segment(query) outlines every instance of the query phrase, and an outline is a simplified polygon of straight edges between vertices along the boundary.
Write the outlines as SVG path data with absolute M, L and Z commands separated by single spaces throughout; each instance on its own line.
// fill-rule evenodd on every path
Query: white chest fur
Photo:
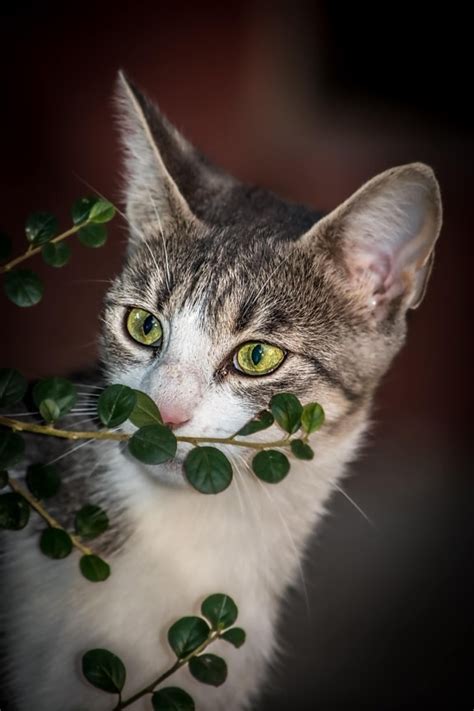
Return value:
M 129 525 L 133 533 L 122 550 L 109 558 L 113 573 L 106 582 L 93 585 L 80 576 L 75 553 L 63 561 L 50 561 L 40 554 L 28 534 L 12 534 L 6 562 L 11 572 L 7 603 L 7 629 L 10 640 L 12 679 L 22 678 L 17 704 L 19 711 L 34 708 L 40 711 L 106 711 L 114 707 L 115 698 L 94 689 L 80 677 L 80 658 L 86 650 L 97 647 L 109 648 L 123 659 L 127 668 L 126 695 L 133 694 L 175 661 L 166 640 L 167 629 L 180 616 L 199 613 L 200 602 L 208 595 L 218 591 L 229 594 L 240 608 L 237 624 L 247 630 L 247 643 L 238 650 L 218 640 L 210 651 L 223 655 L 228 664 L 229 676 L 224 685 L 216 689 L 195 682 L 184 668 L 169 681 L 188 690 L 195 699 L 197 708 L 209 711 L 242 709 L 259 686 L 275 648 L 275 627 L 279 601 L 289 583 L 298 578 L 305 541 L 321 513 L 334 482 L 355 446 L 355 437 L 341 447 L 337 461 L 295 462 L 287 479 L 276 486 L 266 485 L 247 473 L 237 473 L 231 487 L 217 496 L 204 496 L 188 488 L 159 486 L 124 459 L 111 470 L 111 479 L 127 493 Z M 134 708 L 150 709 L 149 698 Z

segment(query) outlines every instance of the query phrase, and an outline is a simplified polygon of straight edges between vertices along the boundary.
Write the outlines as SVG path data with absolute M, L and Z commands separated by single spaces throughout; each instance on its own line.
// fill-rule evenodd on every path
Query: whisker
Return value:
M 18 417 L 27 416 L 40 415 L 39 411 L 34 411 L 36 412 L 32 412 L 16 413 L 6 414 L 2 412 L 0 415 L 4 417 L 14 418 Z
M 361 515 L 373 528 L 377 528 L 375 524 L 351 497 L 347 493 L 345 490 L 336 483 L 333 483 L 334 488 L 342 494 L 354 507 Z
M 102 390 L 103 388 L 102 386 L 98 386 L 96 385 L 79 382 L 75 381 L 70 381 L 75 385 L 79 387 L 83 387 L 87 388 L 98 389 Z
M 247 468 L 251 473 L 258 485 L 267 497 L 268 500 L 280 519 L 294 553 L 297 563 L 302 584 L 305 601 L 308 616 L 309 618 L 311 614 L 309 598 L 305 576 L 299 553 L 288 525 L 281 511 L 275 498 L 272 497 L 258 477 L 256 477 L 247 462 L 243 460 Z
M 147 192 L 155 213 L 158 223 L 159 230 L 162 241 L 165 261 L 167 289 L 171 292 L 171 277 L 170 273 L 168 255 L 162 222 L 157 209 L 155 201 L 153 199 L 149 189 L 147 188 Z
M 280 261 L 270 274 L 256 294 L 247 302 L 247 309 L 254 304 L 269 282 L 275 274 L 281 267 L 290 257 L 292 255 L 296 248 L 293 247 Z
M 98 441 L 94 439 L 90 439 L 71 448 L 65 452 L 49 462 L 48 461 L 48 465 L 54 464 L 83 447 L 92 443 Z

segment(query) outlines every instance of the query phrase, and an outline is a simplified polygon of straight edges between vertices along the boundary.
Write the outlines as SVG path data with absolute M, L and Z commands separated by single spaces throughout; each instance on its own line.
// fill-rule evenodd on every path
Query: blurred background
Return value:
M 15 239 L 17 254 L 24 249 L 24 220 L 31 211 L 52 210 L 69 226 L 69 207 L 76 198 L 94 189 L 119 203 L 122 188 L 120 154 L 111 98 L 117 69 L 121 67 L 153 98 L 181 131 L 214 161 L 244 181 L 261 184 L 287 198 L 329 211 L 376 173 L 394 165 L 419 160 L 432 164 L 440 181 L 445 207 L 445 222 L 430 287 L 421 309 L 411 314 L 409 340 L 380 389 L 368 444 L 343 487 L 350 500 L 338 492 L 306 556 L 307 607 L 301 586 L 289 595 L 281 625 L 285 651 L 255 710 L 360 708 L 389 709 L 433 707 L 471 709 L 474 704 L 472 673 L 472 493 L 470 333 L 472 321 L 473 130 L 471 29 L 457 6 L 444 4 L 427 10 L 403 3 L 367 7 L 325 2 L 164 3 L 160 2 L 77 4 L 20 1 L 1 8 L 1 229 Z M 44 266 L 38 258 L 29 265 L 46 278 L 46 293 L 41 305 L 21 311 L 1 296 L 1 366 L 18 368 L 32 378 L 66 373 L 94 362 L 97 316 L 108 279 L 121 268 L 127 229 L 115 220 L 106 247 L 95 252 L 75 242 L 71 264 L 59 271 Z

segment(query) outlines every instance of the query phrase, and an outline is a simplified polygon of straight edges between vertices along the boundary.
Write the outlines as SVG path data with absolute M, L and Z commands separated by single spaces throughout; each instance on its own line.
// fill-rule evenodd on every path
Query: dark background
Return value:
M 325 2 L 313 3 L 166 4 L 156 1 L 120 5 L 21 2 L 1 10 L 1 228 L 16 239 L 18 254 L 23 248 L 23 223 L 29 211 L 54 210 L 68 227 L 68 208 L 75 198 L 90 191 L 82 180 L 114 201 L 120 201 L 121 167 L 111 96 L 117 69 L 121 67 L 156 100 L 174 123 L 213 160 L 243 180 L 258 183 L 292 199 L 329 211 L 375 173 L 397 164 L 421 159 L 434 167 L 441 184 L 446 216 L 431 284 L 421 309 L 410 316 L 410 338 L 379 391 L 371 438 L 343 488 L 371 520 L 370 524 L 342 494 L 334 495 L 328 516 L 307 551 L 308 610 L 301 588 L 288 598 L 282 628 L 285 651 L 258 709 L 423 708 L 471 709 L 474 704 L 472 676 L 472 553 L 471 378 L 469 350 L 472 307 L 471 227 L 473 223 L 472 42 L 469 21 L 454 4 L 417 10 L 414 4 L 379 4 L 373 8 Z M 72 264 L 58 271 L 31 263 L 48 281 L 43 303 L 21 312 L 0 295 L 2 366 L 15 366 L 31 377 L 70 372 L 94 361 L 98 310 L 109 278 L 121 268 L 126 226 L 115 220 L 107 246 L 95 253 L 75 243 Z

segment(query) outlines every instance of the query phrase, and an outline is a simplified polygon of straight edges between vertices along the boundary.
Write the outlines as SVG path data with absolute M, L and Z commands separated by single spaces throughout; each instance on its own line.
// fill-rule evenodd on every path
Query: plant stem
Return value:
M 199 654 L 203 651 L 214 641 L 221 636 L 219 631 L 212 631 L 207 640 L 185 657 L 176 661 L 175 664 L 162 674 L 150 684 L 132 696 L 125 700 L 119 702 L 113 711 L 119 711 L 127 707 L 147 694 L 152 693 L 156 687 L 183 666 L 188 663 L 191 658 Z
M 126 441 L 131 438 L 131 434 L 115 432 L 107 430 L 87 431 L 77 431 L 58 429 L 49 425 L 42 425 L 30 422 L 23 422 L 4 416 L 0 416 L 0 424 L 9 428 L 15 431 L 21 431 L 52 436 L 62 438 L 75 440 L 84 439 Z M 259 442 L 237 441 L 232 437 L 225 438 L 185 436 L 177 435 L 175 439 L 179 442 L 184 442 L 196 445 L 199 443 L 215 443 L 247 448 L 251 448 L 259 450 L 271 447 L 281 447 L 288 446 L 290 439 L 288 436 L 281 439 L 269 442 Z
M 65 530 L 57 520 L 49 514 L 38 499 L 37 499 L 20 485 L 18 481 L 9 477 L 8 484 L 11 490 L 18 494 L 27 501 L 30 506 L 46 521 L 50 527 Z M 78 537 L 65 531 L 70 538 L 74 546 L 85 555 L 90 555 L 94 553 L 90 548 L 82 544 Z
M 53 238 L 47 242 L 36 247 L 29 245 L 28 249 L 21 255 L 4 265 L 0 266 L 0 274 L 8 272 L 18 264 L 40 252 L 44 244 L 53 243 L 57 243 L 76 233 L 90 222 L 87 220 L 74 226 L 68 230 Z
M 62 438 L 75 440 L 82 439 L 110 440 L 123 441 L 129 439 L 130 435 L 123 433 L 114 432 L 106 430 L 100 430 L 88 432 L 84 431 L 75 431 L 58 429 L 50 425 L 41 425 L 31 422 L 22 422 L 8 417 L 0 416 L 0 424 L 9 428 L 15 431 L 22 431 L 52 436 Z

